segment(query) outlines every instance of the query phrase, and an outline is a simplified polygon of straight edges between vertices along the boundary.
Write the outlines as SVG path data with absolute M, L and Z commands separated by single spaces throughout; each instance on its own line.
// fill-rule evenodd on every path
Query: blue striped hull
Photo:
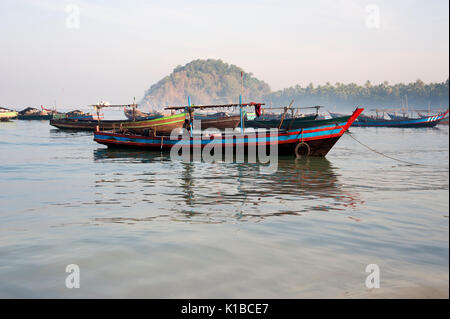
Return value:
M 239 147 L 246 148 L 250 146 L 263 146 L 277 144 L 280 154 L 293 153 L 299 143 L 308 144 L 307 148 L 309 148 L 308 155 L 317 156 L 325 156 L 336 142 L 354 121 L 363 109 L 357 109 L 353 114 L 348 121 L 334 124 L 287 131 L 263 132 L 249 132 L 242 134 L 238 133 L 233 135 L 220 134 L 213 136 L 208 136 L 188 138 L 177 137 L 176 139 L 172 139 L 168 136 L 148 136 L 100 131 L 94 132 L 94 140 L 101 144 L 112 146 L 142 148 L 161 150 L 165 150 L 170 149 L 176 145 L 187 146 L 191 149 L 198 148 L 203 148 L 207 146 L 213 147 L 218 145 L 235 148 Z
M 355 127 L 385 127 L 408 128 L 414 128 L 433 127 L 437 125 L 446 115 L 447 113 L 444 114 L 416 119 L 394 120 L 384 120 L 362 121 L 355 121 L 352 126 Z

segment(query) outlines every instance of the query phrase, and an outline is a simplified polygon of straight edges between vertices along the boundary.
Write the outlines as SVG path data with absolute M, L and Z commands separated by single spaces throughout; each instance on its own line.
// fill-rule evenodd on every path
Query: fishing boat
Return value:
M 18 113 L 18 119 L 21 120 L 47 120 L 52 119 L 53 115 L 44 110 L 40 110 L 35 108 L 29 107 L 28 107 L 23 110 L 19 112 Z
M 188 147 L 191 150 L 208 146 L 213 147 L 232 148 L 233 150 L 242 149 L 246 152 L 250 146 L 261 147 L 276 144 L 278 147 L 278 155 L 287 154 L 299 156 L 325 156 L 340 138 L 348 129 L 361 113 L 364 110 L 358 107 L 347 120 L 340 123 L 327 124 L 289 130 L 281 129 L 271 131 L 266 129 L 260 130 L 244 130 L 242 123 L 240 132 L 223 132 L 213 135 L 203 132 L 196 136 L 191 129 L 189 136 L 178 136 L 175 138 L 167 136 L 148 136 L 124 132 L 102 131 L 98 128 L 94 133 L 94 141 L 112 147 L 121 147 L 142 148 L 152 150 L 169 150 L 176 145 Z M 190 126 L 192 124 L 193 112 L 192 108 L 186 107 L 189 116 Z M 239 104 L 242 117 L 242 107 L 250 104 Z
M 116 129 L 125 130 L 136 133 L 143 133 L 147 131 L 151 131 L 155 134 L 169 134 L 173 129 L 182 127 L 186 117 L 184 113 L 183 113 L 162 117 L 157 117 L 153 119 L 139 120 L 134 121 L 130 120 L 95 120 L 61 119 L 52 119 L 49 124 L 62 130 L 63 129 L 94 131 L 97 126 L 102 130 L 109 130 Z
M 156 134 L 165 135 L 170 134 L 173 129 L 180 128 L 182 127 L 185 121 L 186 117 L 185 113 L 176 114 L 168 116 L 156 116 L 153 118 L 142 120 L 101 120 L 100 111 L 106 107 L 137 108 L 137 103 L 129 104 L 111 105 L 108 103 L 102 101 L 94 105 L 90 105 L 95 109 L 97 116 L 97 120 L 75 119 L 71 118 L 55 119 L 50 120 L 50 125 L 62 129 L 94 131 L 97 127 L 102 130 L 120 130 L 139 134 L 156 135 Z
M 0 108 L 0 121 L 8 121 L 12 119 L 17 118 L 18 114 L 18 112 L 5 108 Z
M 352 126 L 359 127 L 384 127 L 407 128 L 416 128 L 433 127 L 437 125 L 448 113 L 448 111 L 441 114 L 419 118 L 413 118 L 391 119 L 375 119 L 359 118 Z

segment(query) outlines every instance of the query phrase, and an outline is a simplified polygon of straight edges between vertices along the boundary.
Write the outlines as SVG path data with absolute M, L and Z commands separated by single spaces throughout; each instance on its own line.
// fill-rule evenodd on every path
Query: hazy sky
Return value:
M 56 99 L 58 106 L 75 106 L 95 103 L 101 99 L 116 103 L 131 102 L 133 95 L 139 100 L 148 87 L 170 73 L 177 66 L 198 58 L 218 58 L 241 67 L 268 83 L 274 90 L 298 84 L 348 82 L 363 83 L 367 80 L 377 83 L 387 80 L 392 83 L 414 81 L 419 78 L 426 82 L 447 80 L 449 73 L 449 0 L 382 0 L 364 1 L 348 0 L 270 1 L 236 0 L 142 1 L 93 0 L 89 1 L 37 0 L 0 0 L 0 106 L 20 107 L 25 106 L 52 105 Z M 79 24 L 77 29 L 76 8 L 80 9 Z M 375 18 L 379 8 L 379 21 Z

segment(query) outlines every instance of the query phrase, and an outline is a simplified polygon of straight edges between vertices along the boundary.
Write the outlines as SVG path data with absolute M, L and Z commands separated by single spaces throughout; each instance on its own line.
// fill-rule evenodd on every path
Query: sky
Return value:
M 367 79 L 376 84 L 385 81 L 392 83 L 412 82 L 419 78 L 426 82 L 443 82 L 449 77 L 449 0 L 345 0 L 271 1 L 241 0 L 140 1 L 96 0 L 85 1 L 69 0 L 0 0 L 0 106 L 18 108 L 43 105 L 67 108 L 92 104 L 102 100 L 114 103 L 130 103 L 134 96 L 139 101 L 150 86 L 172 72 L 175 67 L 197 59 L 215 58 L 240 67 L 268 83 L 273 90 L 298 85 L 354 82 L 362 85 Z

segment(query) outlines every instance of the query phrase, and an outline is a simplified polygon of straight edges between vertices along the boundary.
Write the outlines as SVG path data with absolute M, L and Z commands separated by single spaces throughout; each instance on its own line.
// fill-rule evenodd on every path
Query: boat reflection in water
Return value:
M 95 162 L 139 164 L 152 162 L 153 166 L 125 166 L 133 173 L 124 172 L 109 179 L 103 176 L 95 183 L 103 188 L 100 194 L 104 200 L 115 183 L 123 185 L 127 182 L 127 188 L 121 187 L 122 195 L 125 189 L 129 189 L 132 200 L 125 196 L 122 200 L 126 200 L 130 216 L 108 217 L 95 220 L 99 222 L 124 222 L 148 221 L 162 218 L 167 220 L 207 223 L 217 223 L 243 221 L 259 221 L 270 217 L 288 215 L 301 216 L 308 213 L 321 212 L 337 212 L 359 207 L 360 203 L 359 194 L 344 188 L 339 179 L 338 170 L 325 158 L 316 158 L 294 159 L 290 157 L 279 157 L 277 171 L 273 174 L 261 174 L 261 168 L 266 164 L 243 162 L 239 163 L 233 162 L 209 163 L 197 161 L 188 162 L 172 161 L 167 153 L 117 149 L 98 149 L 93 152 Z M 143 200 L 153 206 L 138 211 L 135 207 L 141 205 Z M 154 187 L 163 188 L 163 192 L 159 191 L 148 192 Z

